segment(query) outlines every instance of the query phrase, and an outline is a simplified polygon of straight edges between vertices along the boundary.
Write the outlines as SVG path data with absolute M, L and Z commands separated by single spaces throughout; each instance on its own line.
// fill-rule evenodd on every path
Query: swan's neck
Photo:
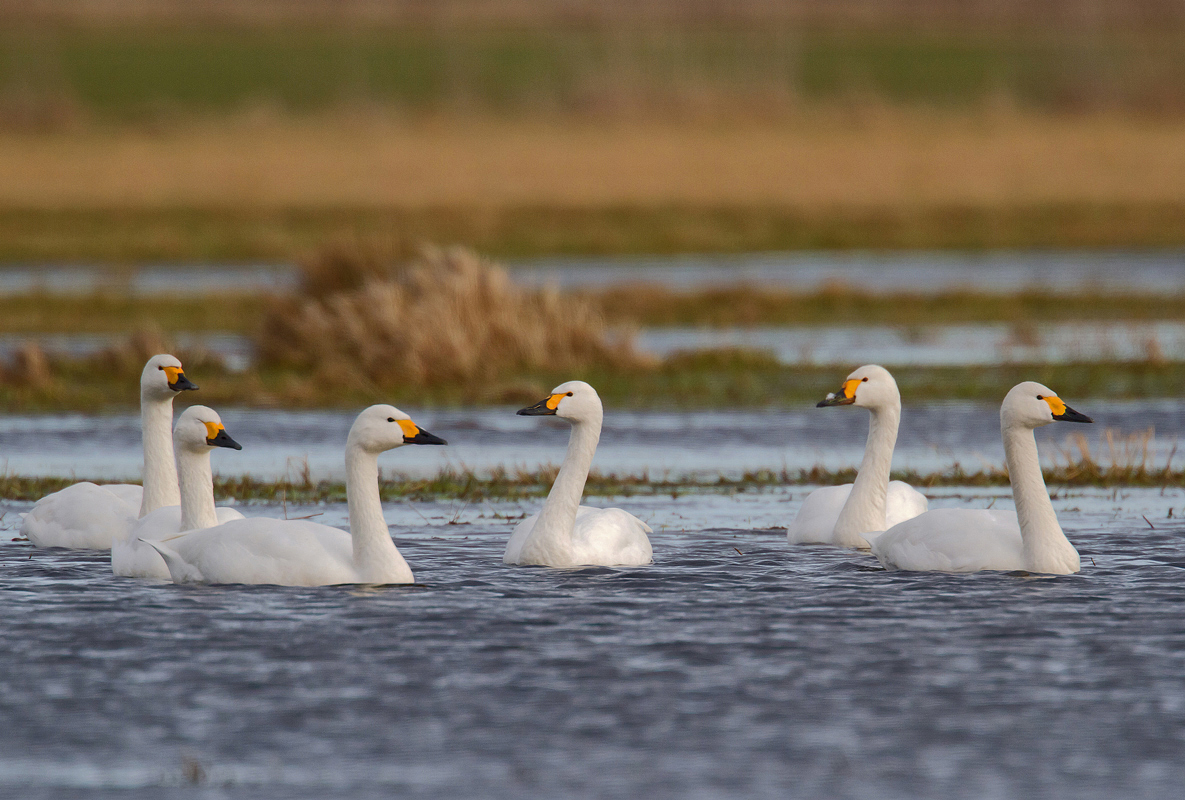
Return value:
M 349 518 L 354 562 L 363 583 L 385 583 L 393 581 L 401 568 L 406 566 L 393 541 L 383 515 L 378 481 L 379 477 L 377 455 L 356 446 L 348 446 L 346 453 L 346 482 Z
M 599 439 L 601 428 L 601 419 L 574 422 L 564 460 L 533 529 L 539 535 L 551 537 L 561 537 L 570 541 L 584 488 Z
M 886 523 L 886 501 L 892 458 L 900 420 L 901 409 L 899 403 L 891 406 L 870 409 L 870 426 L 864 454 L 856 480 L 835 525 L 834 534 L 839 543 L 860 544 L 860 535 L 867 532 L 884 530 Z
M 182 448 L 177 454 L 177 473 L 179 480 L 181 515 L 180 531 L 185 531 L 211 527 L 218 524 L 215 507 L 209 451 L 195 452 Z
M 1003 432 L 1005 455 L 1022 538 L 1026 568 L 1033 572 L 1057 573 L 1076 572 L 1079 567 L 1078 554 L 1063 533 L 1054 510 L 1042 475 L 1034 433 L 1031 429 L 1005 425 Z
M 160 399 L 141 397 L 141 420 L 144 461 L 143 466 L 143 495 L 140 517 L 161 507 L 180 504 L 180 496 L 177 473 L 175 468 L 172 432 L 172 398 Z

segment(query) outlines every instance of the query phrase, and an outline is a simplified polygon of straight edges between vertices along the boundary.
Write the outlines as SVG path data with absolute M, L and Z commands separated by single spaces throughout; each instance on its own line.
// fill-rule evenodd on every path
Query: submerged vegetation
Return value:
M 586 496 L 613 497 L 761 491 L 782 487 L 832 485 L 853 482 L 856 469 L 827 470 L 817 467 L 803 470 L 763 470 L 748 472 L 735 477 L 692 475 L 679 476 L 623 475 L 591 471 L 585 490 Z M 380 479 L 380 495 L 384 501 L 454 499 L 467 501 L 528 499 L 546 496 L 557 474 L 555 466 L 533 471 L 493 470 L 485 474 L 447 469 L 427 478 L 394 474 Z M 1045 469 L 1045 478 L 1050 487 L 1156 487 L 1185 488 L 1185 468 L 1114 465 L 1102 465 L 1089 459 Z M 245 476 L 217 478 L 214 487 L 217 500 L 226 501 L 303 504 L 346 501 L 345 484 L 339 481 L 288 480 L 267 481 Z M 921 489 L 944 487 L 1008 487 L 1008 473 L 1000 467 L 968 472 L 957 464 L 948 470 L 930 473 L 895 471 L 891 479 L 903 480 Z M 46 478 L 6 475 L 0 478 L 0 497 L 20 501 L 34 500 L 75 482 L 76 478 Z

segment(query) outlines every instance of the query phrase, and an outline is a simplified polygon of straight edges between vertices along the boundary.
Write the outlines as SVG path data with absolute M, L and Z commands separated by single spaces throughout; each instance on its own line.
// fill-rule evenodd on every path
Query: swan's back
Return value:
M 182 514 L 180 506 L 165 506 L 150 512 L 135 523 L 126 536 L 116 538 L 112 545 L 111 552 L 113 574 L 124 577 L 170 579 L 170 573 L 163 559 L 157 551 L 142 540 L 160 540 L 178 536 Z M 219 524 L 244 518 L 240 512 L 230 507 L 219 506 L 214 510 Z
M 921 571 L 968 572 L 984 570 L 1014 571 L 1025 569 L 1024 554 L 1018 519 L 1015 511 L 976 509 L 935 509 L 895 525 L 870 543 L 872 552 L 886 568 Z
M 206 583 L 276 584 L 281 585 L 328 585 L 362 582 L 353 562 L 351 534 L 336 528 L 306 520 L 283 520 L 268 518 L 251 518 L 232 521 L 218 526 L 187 533 L 174 540 L 164 540 L 186 563 L 199 571 Z
M 599 509 L 585 506 L 578 510 L 573 532 L 573 545 L 579 561 L 590 564 L 639 566 L 652 563 L 653 558 L 652 548 L 647 535 L 653 531 L 647 524 L 620 508 Z
M 796 516 L 787 528 L 787 537 L 790 544 L 830 544 L 834 542 L 833 532 L 837 519 L 853 488 L 853 483 L 843 485 L 822 487 L 811 492 L 804 500 Z
M 886 500 L 886 529 L 927 512 L 928 508 L 928 500 L 925 495 L 915 489 L 906 482 L 894 480 L 889 482 Z
M 787 537 L 790 544 L 843 544 L 835 540 L 834 529 L 840 514 L 855 484 L 823 487 L 811 492 L 804 501 L 798 513 L 787 529 Z M 895 480 L 889 482 L 885 506 L 886 514 L 885 529 L 926 512 L 928 508 L 928 499 L 907 483 Z
M 653 559 L 652 548 L 647 535 L 653 530 L 637 517 L 621 509 L 580 506 L 577 510 L 570 541 L 559 535 L 533 541 L 534 528 L 539 516 L 539 512 L 521 521 L 511 535 L 504 557 L 505 564 L 520 564 L 634 566 L 649 564 Z
M 80 482 L 41 498 L 23 518 L 20 532 L 38 547 L 62 547 L 84 549 L 109 549 L 115 540 L 126 535 L 138 517 L 143 487 L 125 484 L 100 486 L 89 482 Z

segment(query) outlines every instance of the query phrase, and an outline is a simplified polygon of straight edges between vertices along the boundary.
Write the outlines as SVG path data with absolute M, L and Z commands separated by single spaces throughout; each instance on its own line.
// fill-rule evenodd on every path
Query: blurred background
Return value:
M 138 369 L 152 352 L 177 350 L 203 387 L 203 402 L 252 407 L 352 408 L 377 399 L 430 407 L 520 403 L 572 376 L 587 377 L 614 407 L 683 409 L 786 406 L 818 398 L 857 365 L 875 360 L 894 369 L 906 398 L 998 400 L 1020 378 L 1042 379 L 1070 398 L 1180 398 L 1185 373 L 1185 4 L 1169 0 L 1071 0 L 1043 3 L 941 0 L 546 0 L 403 2 L 304 0 L 0 0 L 0 401 L 10 413 L 135 408 Z

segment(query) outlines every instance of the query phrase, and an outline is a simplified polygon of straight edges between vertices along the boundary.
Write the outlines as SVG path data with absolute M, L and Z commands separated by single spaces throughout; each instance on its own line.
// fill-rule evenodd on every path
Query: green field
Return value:
M 962 105 L 1007 99 L 1026 106 L 1071 110 L 1096 105 L 1157 110 L 1180 101 L 1185 78 L 1184 37 L 1178 33 L 1109 34 L 1035 29 L 1021 34 L 888 30 L 841 33 L 781 24 L 732 26 L 493 28 L 355 28 L 303 25 L 249 29 L 229 27 L 11 29 L 0 38 L 0 96 L 35 113 L 81 114 L 114 121 L 155 119 L 178 113 L 224 113 L 262 105 L 300 114 L 348 105 L 376 105 L 410 112 L 577 113 L 610 114 L 721 109 L 763 114 L 791 112 L 799 103 L 878 98 L 889 102 Z

